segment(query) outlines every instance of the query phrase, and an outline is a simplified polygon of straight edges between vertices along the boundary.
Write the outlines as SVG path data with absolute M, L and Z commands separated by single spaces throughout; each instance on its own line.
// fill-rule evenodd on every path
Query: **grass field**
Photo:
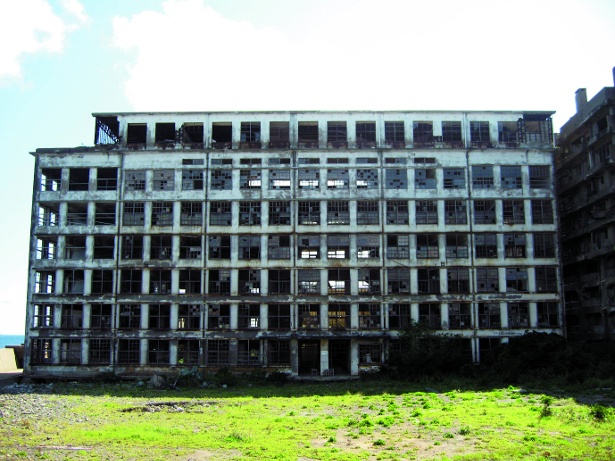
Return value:
M 615 395 L 612 390 L 528 391 L 517 388 L 474 390 L 466 386 L 450 387 L 441 383 L 413 384 L 383 381 L 318 384 L 289 384 L 282 386 L 239 386 L 226 389 L 155 390 L 130 384 L 59 384 L 36 387 L 33 392 L 16 395 L 0 394 L 0 459 L 101 460 L 328 460 L 332 461 L 361 460 L 615 460 L 615 415 L 612 407 Z

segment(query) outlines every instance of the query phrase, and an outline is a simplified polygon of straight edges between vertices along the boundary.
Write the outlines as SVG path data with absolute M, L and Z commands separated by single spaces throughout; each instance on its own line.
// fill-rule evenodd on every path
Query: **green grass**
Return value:
M 397 382 L 357 382 L 316 385 L 244 386 L 221 389 L 154 391 L 126 384 L 108 385 L 54 385 L 54 394 L 41 396 L 45 403 L 39 413 L 0 415 L 0 459 L 96 460 L 100 459 L 151 460 L 328 460 L 332 461 L 432 459 L 443 460 L 556 460 L 571 459 L 612 460 L 615 456 L 615 415 L 612 405 L 614 395 L 588 398 L 589 391 L 520 393 L 516 388 L 482 390 L 448 389 L 441 393 L 424 392 L 425 387 Z M 62 417 L 45 417 L 45 408 L 58 408 Z

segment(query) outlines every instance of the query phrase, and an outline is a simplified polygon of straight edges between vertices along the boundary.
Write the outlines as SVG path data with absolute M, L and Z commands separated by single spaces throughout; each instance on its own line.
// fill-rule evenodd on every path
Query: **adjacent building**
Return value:
M 36 149 L 35 161 L 25 370 L 31 376 L 90 376 L 102 373 L 132 376 L 171 372 L 185 366 L 248 371 L 256 368 L 309 376 L 356 375 L 384 364 L 399 345 L 398 334 L 412 322 L 425 322 L 431 329 L 463 336 L 465 351 L 475 362 L 497 344 L 530 331 L 563 333 L 554 173 L 552 112 L 370 111 L 334 112 L 95 113 L 95 144 L 91 147 Z
M 558 142 L 557 167 L 557 191 L 560 205 L 562 258 L 564 272 L 567 330 L 571 338 L 594 339 L 613 339 L 615 335 L 615 137 L 615 87 L 605 87 L 588 102 L 585 88 L 576 91 L 577 113 L 562 127 Z

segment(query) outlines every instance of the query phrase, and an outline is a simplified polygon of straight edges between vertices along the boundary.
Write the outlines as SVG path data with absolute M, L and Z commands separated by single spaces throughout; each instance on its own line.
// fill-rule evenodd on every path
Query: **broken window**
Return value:
M 356 142 L 357 148 L 376 148 L 376 122 L 356 122 Z
M 49 226 L 51 227 L 60 225 L 59 212 L 59 204 L 47 203 L 43 205 L 39 205 L 38 212 L 38 217 L 37 226 Z M 85 224 L 87 224 L 87 207 L 86 209 L 85 220 Z M 67 223 L 68 225 L 68 218 Z
M 269 235 L 268 238 L 268 260 L 279 260 L 290 259 L 291 238 L 287 235 Z
M 503 222 L 510 225 L 515 224 L 524 224 L 525 222 L 524 200 L 503 200 Z
M 269 169 L 269 190 L 281 190 L 290 189 L 291 185 L 291 171 L 287 169 L 288 170 L 276 169 Z
M 150 255 L 150 259 L 155 260 L 168 260 L 172 258 L 172 236 L 168 235 L 151 235 Z
M 349 171 L 346 169 L 327 169 L 327 189 L 349 189 Z
M 554 224 L 553 211 L 553 204 L 552 200 L 548 199 L 536 199 L 531 201 L 532 213 L 532 224 Z
M 413 140 L 415 146 L 422 146 L 424 147 L 433 146 L 434 139 L 433 134 L 433 122 L 413 122 Z
M 88 207 L 87 203 L 68 202 L 67 209 L 66 224 L 70 226 L 72 225 L 79 226 L 87 226 L 88 211 Z
M 177 365 L 182 366 L 199 366 L 200 344 L 198 339 L 179 339 L 177 343 Z
M 499 292 L 499 277 L 497 268 L 476 268 L 477 286 L 477 292 Z
M 320 202 L 316 201 L 299 201 L 298 204 L 298 225 L 320 225 Z
M 39 329 L 49 328 L 53 328 L 54 324 L 54 310 L 55 306 L 52 304 L 35 304 L 33 311 L 32 324 L 32 328 Z
M 320 304 L 298 304 L 299 318 L 299 329 L 312 329 L 316 330 L 320 329 Z
M 174 170 L 153 170 L 153 190 L 157 191 L 174 190 L 174 178 L 175 174 Z
M 501 328 L 501 318 L 500 307 L 499 303 L 479 303 L 478 308 L 479 324 L 479 328 L 483 329 L 496 328 Z
M 120 292 L 124 294 L 142 294 L 142 271 L 137 269 L 121 269 L 121 279 Z
M 472 171 L 473 189 L 491 189 L 494 187 L 494 183 L 493 166 L 489 165 L 480 165 L 472 167 Z
M 258 269 L 240 269 L 238 272 L 238 289 L 240 294 L 246 294 L 259 295 L 261 292 L 261 271 Z
M 528 280 L 527 269 L 523 268 L 506 268 L 506 292 L 528 292 Z
M 320 259 L 320 235 L 300 235 L 297 239 L 298 255 L 300 259 Z
M 405 329 L 411 325 L 411 308 L 410 304 L 404 303 L 395 303 L 393 304 L 389 304 L 389 325 L 390 329 Z
M 116 225 L 116 203 L 101 203 L 99 202 L 95 204 L 95 210 L 94 225 Z
M 471 328 L 471 305 L 468 303 L 449 303 L 448 309 L 449 313 L 449 329 L 467 329 Z
M 269 289 L 268 291 L 270 295 L 279 294 L 291 294 L 291 271 L 283 269 L 269 269 L 268 273 L 269 279 L 268 287 Z
M 209 224 L 212 226 L 231 226 L 232 222 L 232 203 L 223 201 L 211 201 L 210 204 L 210 211 Z
M 321 292 L 320 287 L 320 270 L 316 269 L 301 269 L 297 271 L 298 289 L 298 294 L 316 295 L 320 295 Z
M 436 170 L 432 168 L 433 169 L 415 169 L 415 189 L 436 189 Z
M 149 271 L 150 278 L 150 282 L 149 293 L 156 295 L 171 294 L 171 270 L 165 269 L 153 269 Z
M 290 304 L 269 304 L 268 309 L 268 326 L 269 330 L 290 330 L 291 326 Z
M 418 278 L 418 294 L 440 294 L 440 269 L 424 268 L 419 268 L 417 272 Z
M 240 148 L 245 149 L 260 149 L 261 145 L 261 126 L 260 122 L 241 122 L 240 131 Z
M 119 304 L 119 329 L 139 329 L 141 325 L 141 306 L 138 304 Z
M 216 166 L 221 165 L 225 165 L 232 166 L 233 164 L 233 159 L 231 158 L 211 158 L 211 162 L 212 168 L 215 164 Z
M 59 363 L 63 365 L 81 365 L 81 339 L 60 339 L 60 352 Z
M 180 238 L 180 259 L 201 259 L 202 255 L 202 250 L 201 235 L 181 235 Z
M 319 189 L 319 177 L 320 171 L 317 169 L 299 169 L 298 172 L 299 189 Z
M 112 310 L 113 306 L 108 304 L 91 304 L 90 323 L 90 328 L 98 330 L 109 330 L 113 327 L 112 316 Z
M 358 294 L 377 294 L 381 292 L 380 277 L 380 269 L 359 268 L 358 271 Z
M 269 137 L 269 148 L 280 149 L 288 149 L 290 146 L 290 137 L 289 122 L 270 122 Z
M 269 339 L 271 340 L 267 340 L 267 365 L 272 366 L 290 366 L 290 340 L 273 340 Z
M 110 191 L 117 190 L 117 168 L 97 168 L 97 191 Z
M 526 258 L 526 238 L 525 234 L 504 234 L 504 240 L 505 258 Z
M 409 224 L 409 215 L 408 202 L 404 200 L 405 201 L 391 200 L 386 201 L 387 213 L 387 224 Z
M 508 320 L 508 328 L 529 328 L 529 306 L 527 302 L 507 302 Z
M 328 307 L 328 328 L 331 330 L 345 330 L 350 328 L 350 304 L 344 303 L 330 303 Z
M 190 226 L 201 226 L 203 223 L 203 203 L 199 201 L 200 202 L 181 202 L 180 224 Z
M 126 139 L 128 148 L 136 149 L 145 147 L 147 140 L 147 124 L 141 124 L 129 123 L 127 127 L 127 135 Z
M 328 269 L 328 293 L 331 294 L 336 295 L 350 294 L 350 271 L 347 269 Z
M 435 303 L 420 303 L 418 307 L 419 307 L 419 323 L 423 324 L 428 328 L 434 330 L 441 330 L 441 314 L 440 305 Z
M 462 267 L 453 267 L 447 269 L 448 293 L 470 293 L 469 272 L 468 268 Z
M 200 305 L 196 304 L 182 304 L 178 306 L 178 324 L 177 326 L 178 330 L 198 330 L 200 327 L 200 314 L 201 310 Z
M 332 225 L 349 225 L 350 221 L 349 202 L 347 201 L 327 201 L 327 224 Z
M 359 313 L 359 329 L 381 329 L 381 309 L 379 303 L 361 303 L 358 305 Z
M 244 226 L 261 226 L 261 203 L 256 201 L 244 201 L 239 203 L 239 225 Z
M 445 200 L 444 206 L 445 208 L 445 224 L 467 224 L 467 211 L 466 202 L 462 200 Z
M 374 169 L 356 169 L 356 185 L 357 189 L 378 189 L 378 171 Z
M 541 292 L 558 293 L 557 274 L 557 267 L 537 266 L 535 268 L 535 273 L 536 291 Z
M 86 260 L 86 236 L 65 236 L 65 244 L 64 259 L 69 260 Z
M 506 147 L 513 148 L 517 148 L 519 139 L 518 134 L 518 123 L 515 121 L 505 121 L 503 122 L 498 122 L 498 140 L 500 144 L 504 144 Z
M 115 255 L 115 236 L 94 236 L 94 244 L 93 259 L 114 259 Z
M 290 201 L 270 201 L 269 204 L 269 225 L 291 225 L 291 206 Z
M 530 189 L 550 189 L 551 185 L 551 176 L 550 169 L 549 165 L 529 165 L 529 179 Z
M 211 190 L 232 190 L 232 170 L 228 169 L 229 170 L 217 169 L 211 169 Z
M 262 174 L 261 170 L 257 169 L 241 169 L 240 172 L 240 189 L 260 189 L 262 182 Z
M 58 257 L 57 251 L 58 245 L 58 237 L 53 237 L 41 236 L 37 238 L 36 259 L 40 260 L 47 259 L 52 260 Z
M 536 233 L 533 235 L 534 247 L 534 258 L 555 258 L 555 235 L 551 233 Z
M 408 259 L 409 257 L 410 240 L 409 235 L 403 235 L 387 234 L 386 237 L 387 246 L 386 249 L 386 257 L 389 259 Z
M 437 234 L 416 234 L 416 247 L 417 259 L 430 259 L 439 258 L 439 239 Z
M 446 234 L 446 258 L 467 258 L 469 254 L 468 251 L 468 238 L 467 234 Z
M 417 200 L 415 203 L 415 220 L 416 224 L 438 224 L 437 200 Z
M 113 287 L 114 277 L 114 271 L 107 269 L 92 270 L 91 289 L 91 294 L 94 295 L 100 295 L 98 294 L 107 295 L 115 293 Z
M 119 143 L 119 122 L 117 116 L 96 116 L 96 124 L 95 145 L 106 144 L 115 144 Z
M 462 147 L 462 138 L 461 121 L 442 121 L 442 140 L 450 147 Z
M 465 169 L 461 168 L 443 168 L 443 181 L 444 189 L 465 189 Z M 434 175 L 434 182 L 435 180 L 435 173 Z M 435 188 L 435 184 L 434 186 L 431 188 Z
M 386 168 L 385 171 L 385 185 L 386 189 L 402 189 L 404 190 L 408 188 L 407 169 L 396 169 Z
M 211 330 L 222 329 L 226 329 L 230 328 L 230 306 L 223 304 L 210 304 L 208 308 L 208 329 Z
M 149 309 L 148 326 L 150 330 L 166 330 L 170 329 L 170 322 L 171 306 L 167 304 L 150 304 Z
M 83 328 L 83 304 L 62 304 L 61 324 L 61 328 L 66 329 L 79 329 Z
M 217 149 L 232 149 L 232 122 L 213 122 L 212 125 L 212 133 L 211 138 L 212 148 Z
M 33 338 L 31 344 L 31 349 L 30 362 L 32 365 L 45 364 L 52 364 L 54 356 L 53 351 L 53 340 L 49 338 Z
M 357 225 L 379 225 L 379 201 L 357 201 Z
M 386 122 L 385 120 L 385 141 L 387 145 L 393 148 L 401 148 L 405 147 L 404 121 L 394 121 Z
M 119 339 L 118 344 L 118 365 L 140 365 L 140 339 Z
M 475 240 L 475 254 L 477 258 L 497 258 L 497 241 L 496 234 L 475 234 L 474 238 Z
M 169 365 L 169 350 L 170 342 L 169 340 L 153 339 L 148 339 L 148 364 L 153 365 Z
M 258 329 L 260 324 L 260 305 L 248 304 L 240 304 L 238 307 L 238 329 L 243 330 Z
M 557 302 L 537 302 L 537 327 L 558 327 L 559 325 L 558 307 Z
M 536 145 L 541 146 L 546 145 L 551 146 L 553 141 L 553 137 L 552 120 L 549 114 L 524 114 L 523 118 L 525 134 L 525 140 L 528 145 Z
M 229 295 L 231 287 L 231 271 L 228 269 L 221 269 L 219 270 L 209 270 L 209 278 L 208 293 L 215 295 Z
M 242 366 L 257 366 L 261 365 L 260 341 L 256 339 L 251 340 L 238 340 L 237 347 L 237 365 Z
M 143 259 L 143 235 L 123 235 L 122 238 L 122 248 L 121 259 Z
M 88 362 L 89 365 L 109 365 L 111 362 L 111 340 L 107 339 L 101 339 L 98 338 L 94 339 L 90 339 L 89 342 L 88 355 L 89 353 Z
M 238 238 L 238 259 L 241 260 L 260 259 L 261 255 L 260 239 L 260 235 L 240 235 Z
M 357 259 L 378 259 L 380 256 L 380 235 L 361 234 L 356 235 L 357 253 Z
M 495 200 L 476 200 L 473 202 L 474 208 L 474 224 L 495 224 L 496 222 Z
M 388 294 L 405 293 L 410 293 L 410 272 L 409 268 L 387 268 L 387 284 Z
M 123 202 L 123 209 L 122 222 L 124 226 L 143 226 L 145 221 L 145 206 L 144 202 Z
M 488 121 L 470 121 L 470 139 L 473 147 L 477 147 L 482 148 L 487 147 L 491 147 L 490 140 L 490 129 Z
M 196 148 L 202 148 L 204 143 L 204 127 L 202 123 L 184 123 L 180 129 L 181 142 L 185 146 Z
M 84 294 L 85 282 L 85 270 L 69 269 L 64 269 L 64 287 L 63 294 Z
M 347 129 L 346 122 L 344 121 L 337 122 L 333 121 L 329 121 L 327 124 L 327 143 L 328 147 L 333 148 L 348 148 L 347 137 Z
M 222 236 L 208 236 L 209 244 L 209 254 L 208 259 L 212 260 L 219 259 L 230 259 L 231 255 L 231 237 L 222 235 Z
M 501 185 L 503 189 L 522 189 L 522 181 L 521 166 L 506 166 L 502 165 L 500 168 L 501 180 Z
M 203 170 L 182 170 L 182 190 L 203 190 L 204 181 L 203 180 Z
M 298 124 L 298 148 L 319 148 L 319 143 L 318 122 L 304 122 L 300 121 Z
M 179 295 L 188 294 L 201 294 L 201 269 L 181 269 L 179 272 Z
M 229 365 L 230 363 L 229 340 L 210 340 L 212 339 L 206 341 L 207 343 L 206 353 L 207 365 L 212 366 Z
M 126 170 L 124 172 L 124 182 L 126 191 L 144 191 L 146 188 L 146 171 Z
M 68 191 L 88 191 L 89 187 L 89 176 L 90 172 L 89 168 L 69 168 L 69 184 Z
M 173 226 L 173 202 L 153 202 L 152 205 L 151 226 Z

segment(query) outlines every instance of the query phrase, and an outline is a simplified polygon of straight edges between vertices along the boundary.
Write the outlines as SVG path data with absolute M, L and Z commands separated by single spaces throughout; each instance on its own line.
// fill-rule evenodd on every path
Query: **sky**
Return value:
M 611 0 L 169 0 L 0 0 L 0 157 L 6 177 L 0 183 L 0 247 L 4 256 L 0 261 L 0 334 L 23 334 L 25 327 L 29 242 L 34 157 L 28 154 L 42 147 L 73 147 L 93 144 L 94 126 L 93 112 L 250 110 L 553 110 L 556 132 L 575 112 L 574 92 L 585 87 L 589 98 L 606 86 L 613 86 L 612 68 L 615 64 L 615 2 Z

